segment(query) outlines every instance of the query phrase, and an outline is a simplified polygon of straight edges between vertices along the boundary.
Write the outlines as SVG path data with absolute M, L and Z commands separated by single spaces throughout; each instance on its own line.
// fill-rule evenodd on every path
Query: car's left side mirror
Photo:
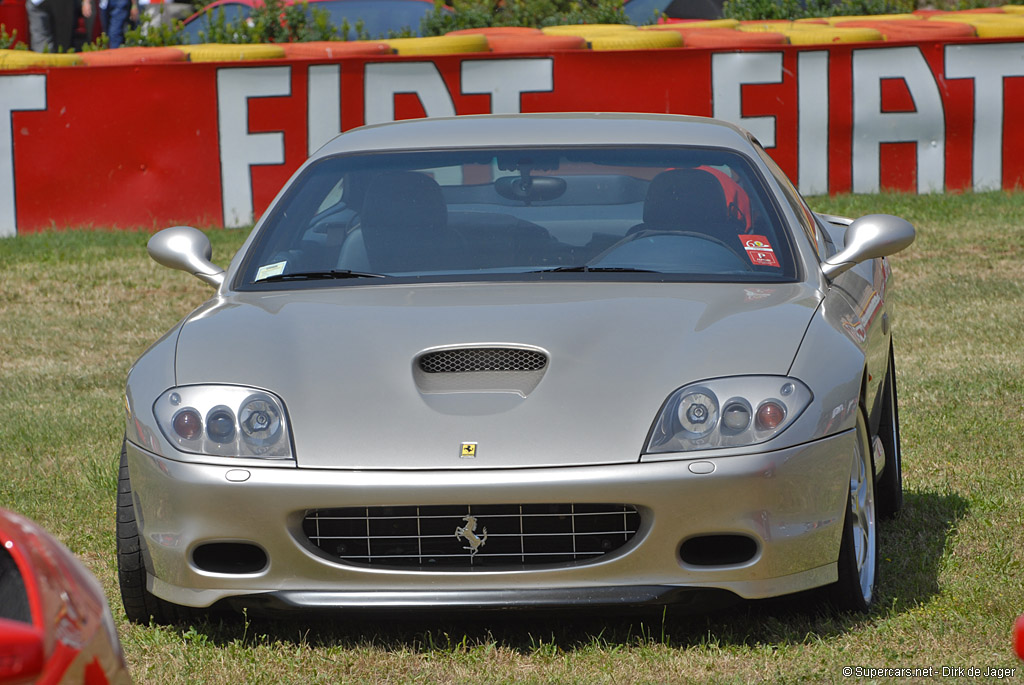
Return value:
M 151 257 L 161 265 L 188 272 L 208 284 L 218 288 L 223 283 L 225 271 L 211 262 L 212 254 L 212 247 L 208 237 L 197 229 L 187 226 L 175 226 L 159 231 L 148 240 L 147 249 Z
M 901 218 L 895 216 L 882 214 L 871 214 L 859 218 L 853 221 L 846 230 L 843 249 L 822 263 L 823 274 L 829 279 L 833 279 L 861 262 L 890 255 L 900 251 L 909 246 L 915 240 L 915 230 L 912 224 Z
M 45 662 L 43 632 L 31 624 L 0 617 L 0 683 L 16 682 L 20 683 L 31 682 L 42 672 Z

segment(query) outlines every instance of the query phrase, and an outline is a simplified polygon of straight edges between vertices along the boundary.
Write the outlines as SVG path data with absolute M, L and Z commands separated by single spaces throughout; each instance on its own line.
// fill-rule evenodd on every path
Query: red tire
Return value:
M 936 22 L 916 20 L 896 20 L 886 21 L 853 20 L 849 21 L 838 21 L 835 25 L 841 27 L 852 27 L 873 28 L 879 31 L 887 41 L 903 41 L 938 40 L 952 38 L 971 38 L 976 37 L 976 31 L 971 25 L 951 22 Z
M 761 32 L 757 33 L 740 31 L 732 29 L 705 29 L 687 31 L 683 33 L 685 47 L 703 48 L 740 47 L 787 44 L 788 40 L 783 34 L 772 32 Z
M 583 37 L 563 35 L 545 35 L 540 33 L 535 35 L 506 35 L 499 34 L 487 36 L 488 43 L 492 52 L 499 53 L 542 52 L 557 50 L 579 50 L 588 48 L 588 43 Z
M 172 47 L 120 47 L 122 48 L 82 52 L 80 55 L 84 63 L 89 66 L 101 66 L 135 64 L 151 64 L 180 62 L 187 61 L 187 55 L 182 51 Z

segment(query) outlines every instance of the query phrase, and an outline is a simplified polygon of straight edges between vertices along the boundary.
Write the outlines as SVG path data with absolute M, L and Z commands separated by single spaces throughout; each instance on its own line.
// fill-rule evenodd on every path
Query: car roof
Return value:
M 472 148 L 597 145 L 687 145 L 731 148 L 753 152 L 747 133 L 735 125 L 711 118 L 661 114 L 617 113 L 537 113 L 539 114 L 475 115 L 413 119 L 365 126 L 343 133 L 318 151 L 314 158 L 357 152 Z

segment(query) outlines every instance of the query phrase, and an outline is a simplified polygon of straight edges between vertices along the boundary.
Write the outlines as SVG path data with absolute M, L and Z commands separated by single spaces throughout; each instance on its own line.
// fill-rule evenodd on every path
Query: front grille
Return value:
M 547 355 L 535 350 L 516 348 L 460 348 L 437 351 L 423 355 L 419 360 L 419 368 L 426 373 L 453 373 L 503 371 L 539 371 L 547 365 Z
M 640 518 L 635 506 L 620 504 L 528 504 L 510 505 L 359 507 L 312 510 L 307 512 L 303 522 L 303 531 L 309 541 L 330 557 L 348 564 L 428 570 L 432 568 L 480 568 L 504 566 L 562 564 L 595 559 L 622 547 L 637 533 Z

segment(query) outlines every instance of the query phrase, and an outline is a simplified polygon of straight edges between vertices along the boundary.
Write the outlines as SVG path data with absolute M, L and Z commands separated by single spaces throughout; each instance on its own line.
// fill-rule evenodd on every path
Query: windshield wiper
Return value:
M 386 274 L 363 272 L 348 270 L 327 270 L 325 271 L 315 271 L 277 274 L 257 281 L 261 283 L 276 282 L 299 280 L 321 280 L 338 279 L 361 278 L 381 278 L 386 277 Z
M 574 272 L 581 273 L 604 272 L 641 273 L 661 273 L 663 272 L 653 270 L 627 267 L 599 267 L 584 265 L 576 266 L 565 266 L 548 269 L 543 269 L 529 272 L 532 273 L 569 273 Z

